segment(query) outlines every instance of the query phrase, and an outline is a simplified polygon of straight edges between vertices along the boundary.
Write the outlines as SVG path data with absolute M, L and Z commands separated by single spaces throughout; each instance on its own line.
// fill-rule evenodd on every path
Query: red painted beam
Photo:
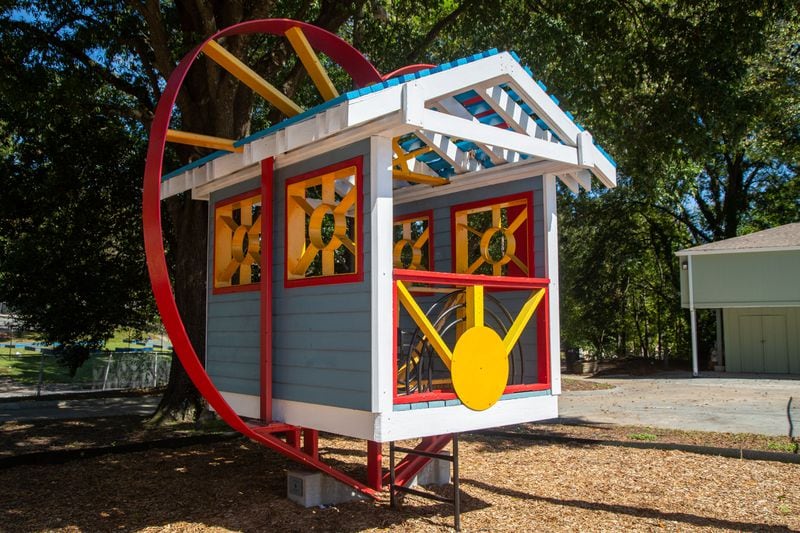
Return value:
M 374 441 L 367 441 L 368 457 L 367 462 L 367 472 L 368 486 L 378 491 L 382 490 L 383 484 L 382 459 L 382 444 Z

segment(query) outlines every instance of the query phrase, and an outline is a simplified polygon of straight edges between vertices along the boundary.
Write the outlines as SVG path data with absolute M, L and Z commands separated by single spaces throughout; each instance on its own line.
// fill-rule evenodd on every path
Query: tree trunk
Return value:
M 181 314 L 186 330 L 198 356 L 203 363 L 205 358 L 206 308 L 206 276 L 208 209 L 207 202 L 191 200 L 188 193 L 165 201 L 170 230 L 168 235 L 169 253 L 176 273 L 173 285 L 178 309 Z M 155 422 L 174 419 L 183 420 L 198 417 L 202 411 L 204 403 L 202 397 L 194 386 L 177 357 L 174 354 L 167 388 L 153 418 Z

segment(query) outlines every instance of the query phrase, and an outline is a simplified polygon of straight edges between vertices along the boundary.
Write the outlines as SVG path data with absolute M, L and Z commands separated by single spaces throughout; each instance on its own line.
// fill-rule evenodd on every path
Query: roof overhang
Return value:
M 477 186 L 546 174 L 556 175 L 573 191 L 590 188 L 592 174 L 607 187 L 616 186 L 616 166 L 593 141 L 591 134 L 578 125 L 511 54 L 504 52 L 436 71 L 426 71 L 389 80 L 351 93 L 309 112 L 299 120 L 291 120 L 237 142 L 242 152 L 216 153 L 166 176 L 162 184 L 162 199 L 190 190 L 195 199 L 208 199 L 211 192 L 259 176 L 261 160 L 274 156 L 277 169 L 372 136 L 413 139 L 411 143 L 424 144 L 431 156 L 409 159 L 409 169 L 417 173 L 439 178 L 444 165 L 448 173 L 445 185 L 397 182 L 396 199 L 410 200 Z M 468 109 L 462 96 L 467 92 L 496 118 L 502 118 L 502 125 L 487 123 Z M 439 169 L 429 160 L 434 157 Z

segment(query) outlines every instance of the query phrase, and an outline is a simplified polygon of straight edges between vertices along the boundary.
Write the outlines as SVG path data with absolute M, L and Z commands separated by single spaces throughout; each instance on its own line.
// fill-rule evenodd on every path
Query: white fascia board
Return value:
M 607 188 L 614 188 L 617 184 L 617 169 L 593 143 L 589 149 L 594 152 L 594 163 L 592 170 L 595 175 Z
M 439 186 L 429 186 L 420 184 L 394 191 L 395 205 L 398 205 L 480 188 L 486 186 L 495 185 L 542 175 L 549 173 L 560 174 L 574 170 L 573 166 L 562 163 L 550 161 L 536 161 L 524 160 L 514 164 L 501 165 L 474 173 L 452 178 L 450 183 Z
M 549 394 L 531 397 L 500 400 L 490 408 L 483 411 L 474 411 L 462 405 L 382 412 L 375 424 L 376 435 L 373 440 L 380 442 L 385 442 L 484 429 L 508 425 L 556 418 L 558 414 L 558 397 Z
M 204 200 L 209 201 L 211 193 L 226 187 L 260 176 L 261 172 L 260 164 L 254 163 L 236 171 L 217 179 L 195 186 L 191 188 L 193 200 Z
M 692 249 L 682 250 L 674 253 L 676 256 L 681 257 L 691 256 L 714 255 L 730 254 L 753 253 L 773 252 L 792 251 L 800 251 L 800 247 L 796 246 L 785 246 L 781 247 L 765 247 L 755 248 L 733 249 L 702 250 L 692 251 Z
M 440 112 L 426 109 L 422 111 L 425 129 L 456 138 L 480 142 L 541 158 L 566 163 L 578 167 L 578 157 L 576 148 L 531 137 L 527 135 L 491 126 L 473 122 Z
M 533 110 L 556 134 L 564 142 L 573 146 L 577 145 L 577 137 L 580 132 L 578 127 L 538 84 L 532 77 L 527 74 L 521 65 L 512 59 L 512 63 L 508 68 L 508 73 L 512 79 L 511 84 L 517 93 Z

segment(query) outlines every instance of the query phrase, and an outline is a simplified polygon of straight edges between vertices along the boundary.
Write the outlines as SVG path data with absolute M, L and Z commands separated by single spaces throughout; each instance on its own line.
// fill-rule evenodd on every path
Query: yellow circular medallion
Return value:
M 496 403 L 502 395 L 507 383 L 509 369 L 508 358 L 502 340 L 494 330 L 482 325 L 468 329 L 457 341 L 453 354 L 451 365 L 451 373 L 453 386 L 458 397 L 466 407 L 478 411 L 487 409 Z

